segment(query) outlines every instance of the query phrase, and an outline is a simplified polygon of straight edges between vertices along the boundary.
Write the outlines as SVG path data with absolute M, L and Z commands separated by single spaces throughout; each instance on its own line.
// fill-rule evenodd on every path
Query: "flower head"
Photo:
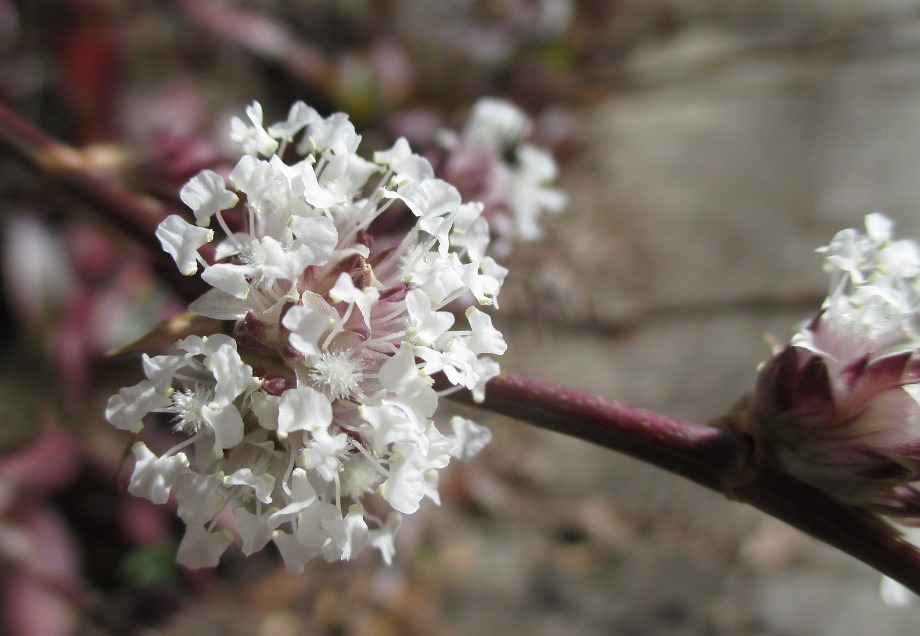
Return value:
M 454 420 L 451 433 L 442 432 L 432 420 L 439 398 L 432 375 L 441 371 L 450 383 L 481 397 L 484 383 L 497 373 L 497 364 L 486 356 L 503 353 L 506 344 L 487 314 L 471 306 L 460 320 L 446 306 L 468 297 L 483 305 L 495 305 L 505 271 L 464 236 L 482 211 L 480 205 L 465 203 L 454 186 L 433 177 L 432 167 L 402 140 L 369 162 L 356 154 L 360 139 L 343 113 L 325 118 L 298 102 L 285 121 L 265 127 L 258 103 L 247 108 L 249 124 L 235 119 L 232 134 L 246 152 L 225 181 L 219 174 L 204 170 L 182 189 L 181 197 L 194 214 L 194 225 L 175 215 L 165 219 L 157 235 L 184 274 L 198 272 L 212 288 L 189 306 L 192 312 L 228 323 L 224 334 L 187 336 L 164 355 L 143 358 L 146 379 L 110 398 L 105 415 L 115 427 L 139 433 L 149 412 L 164 414 L 184 440 L 159 457 L 139 441 L 130 491 L 161 503 L 173 494 L 188 528 L 178 559 L 191 567 L 214 565 L 231 542 L 230 533 L 217 527 L 231 518 L 247 555 L 274 541 L 290 570 L 298 571 L 309 558 L 348 559 L 371 544 L 389 561 L 399 515 L 415 513 L 425 497 L 438 502 L 437 473 L 452 457 L 471 458 L 489 439 L 488 431 L 468 420 Z M 415 222 L 400 235 L 379 234 L 374 222 L 394 205 Z M 219 234 L 210 262 L 199 252 Z
M 557 176 L 556 162 L 548 151 L 526 141 L 533 127 L 531 120 L 524 112 L 509 102 L 494 98 L 482 98 L 474 105 L 468 121 L 460 134 L 447 132 L 443 135 L 448 154 L 443 164 L 444 177 L 456 185 L 465 197 L 483 202 L 484 210 L 480 221 L 468 224 L 465 241 L 475 244 L 485 225 L 497 236 L 491 247 L 500 257 L 509 254 L 514 243 L 539 241 L 545 235 L 539 223 L 544 213 L 560 214 L 568 202 L 563 191 L 550 186 Z
M 851 229 L 838 233 L 830 244 L 818 251 L 825 255 L 825 269 L 831 277 L 830 292 L 820 313 L 794 336 L 791 342 L 761 368 L 745 422 L 746 429 L 793 475 L 847 502 L 875 506 L 890 512 L 918 515 L 912 482 L 920 481 L 920 314 L 920 250 L 915 242 L 891 240 L 891 222 L 879 213 L 867 216 L 865 235 Z

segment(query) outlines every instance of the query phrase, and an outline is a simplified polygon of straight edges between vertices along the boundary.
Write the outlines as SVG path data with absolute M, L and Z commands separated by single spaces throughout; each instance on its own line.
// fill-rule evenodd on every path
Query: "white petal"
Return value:
M 238 470 L 224 478 L 225 485 L 230 486 L 245 486 L 251 488 L 254 492 L 256 496 L 262 503 L 269 504 L 272 500 L 272 493 L 275 483 L 275 477 L 267 473 L 255 474 L 250 468 L 246 467 Z
M 178 370 L 186 364 L 187 360 L 186 356 L 182 355 L 165 355 L 150 357 L 146 353 L 142 355 L 142 362 L 145 374 L 150 381 L 154 383 L 158 392 L 164 395 L 166 395 L 172 383 L 173 377 Z
M 215 395 L 215 401 L 221 405 L 226 405 L 232 402 L 247 389 L 253 388 L 256 382 L 252 368 L 243 362 L 234 344 L 221 345 L 217 351 L 206 358 L 206 364 L 212 372 L 216 380 Z
M 278 425 L 278 415 L 280 396 L 271 395 L 262 391 L 256 391 L 251 396 L 251 409 L 258 419 L 261 426 L 267 430 L 276 430 Z
M 372 307 L 379 299 L 379 290 L 373 287 L 366 287 L 363 289 L 358 289 L 353 282 L 351 276 L 343 272 L 340 275 L 332 289 L 329 292 L 329 297 L 336 303 L 341 302 L 354 303 L 358 308 L 364 318 L 366 325 L 370 326 L 370 319 Z
M 280 552 L 288 573 L 303 573 L 305 563 L 321 553 L 317 548 L 303 546 L 298 540 L 296 536 L 284 532 L 280 530 L 276 530 L 272 535 L 272 540 Z
M 212 240 L 214 235 L 212 230 L 192 225 L 177 215 L 170 215 L 160 223 L 156 231 L 156 235 L 164 250 L 173 257 L 182 275 L 191 275 L 198 271 L 197 257 L 197 250 Z
M 222 176 L 211 170 L 203 170 L 184 185 L 180 192 L 180 199 L 193 210 L 198 225 L 207 226 L 211 217 L 218 212 L 231 208 L 239 201 L 237 195 L 228 190 Z
M 313 251 L 307 246 L 299 245 L 295 248 L 285 248 L 282 244 L 271 237 L 267 236 L 262 239 L 262 247 L 265 255 L 265 259 L 261 269 L 266 280 L 284 280 L 293 281 L 297 280 L 307 267 L 316 264 Z
M 342 520 L 342 517 L 337 505 L 319 500 L 312 505 L 302 511 L 297 519 L 297 530 L 296 534 L 298 542 L 302 545 L 311 548 L 317 548 L 321 549 L 330 537 L 328 526 Z
M 223 406 L 213 403 L 202 408 L 202 416 L 214 432 L 216 447 L 222 449 L 233 448 L 243 440 L 244 426 L 240 413 L 232 404 Z
M 339 549 L 338 558 L 342 560 L 349 560 L 353 555 L 357 555 L 369 542 L 368 526 L 364 517 L 364 508 L 358 504 L 351 504 L 345 517 L 335 523 L 327 524 L 331 537 Z
M 229 263 L 218 263 L 207 268 L 202 275 L 202 279 L 212 286 L 240 299 L 246 299 L 252 286 L 246 278 L 253 275 L 255 271 L 252 267 L 248 266 Z
M 505 148 L 515 145 L 530 134 L 532 123 L 529 117 L 519 108 L 507 100 L 496 98 L 486 97 L 479 100 L 475 103 L 463 132 L 464 139 L 473 146 L 479 148 L 490 149 L 496 152 L 500 152 Z
M 273 124 L 268 129 L 268 133 L 273 137 L 290 141 L 298 133 L 303 129 L 311 124 L 320 122 L 321 118 L 317 111 L 302 101 L 297 101 L 292 106 L 289 111 L 286 121 Z
M 471 420 L 458 415 L 451 418 L 451 424 L 454 434 L 454 442 L 449 454 L 462 460 L 467 461 L 479 453 L 492 439 L 492 434 L 489 429 Z
M 233 511 L 236 529 L 243 541 L 242 551 L 247 557 L 263 549 L 271 539 L 272 529 L 267 522 L 268 514 L 257 515 L 248 511 L 242 507 L 235 507 Z
M 476 384 L 472 390 L 474 403 L 482 403 L 485 398 L 485 387 L 489 380 L 499 375 L 500 371 L 500 365 L 494 360 L 487 357 L 482 357 L 477 360 L 475 371 L 478 378 Z
M 253 309 L 248 302 L 219 289 L 210 289 L 189 305 L 189 311 L 202 316 L 223 320 L 242 320 Z
M 355 152 L 360 144 L 361 137 L 357 134 L 353 125 L 346 114 L 339 112 L 333 114 L 319 122 L 311 125 L 310 131 L 313 142 L 318 149 L 331 151 L 333 155 L 346 156 Z
M 166 395 L 158 392 L 153 382 L 146 380 L 134 386 L 122 388 L 117 395 L 112 396 L 108 401 L 105 411 L 105 417 L 115 428 L 132 432 L 139 432 L 143 426 L 142 418 L 153 410 L 167 406 L 171 403 L 171 399 Z
M 471 326 L 472 334 L 467 345 L 474 354 L 492 354 L 501 355 L 506 351 L 507 346 L 501 333 L 493 327 L 491 316 L 473 307 L 469 307 L 465 314 Z
M 881 213 L 870 213 L 865 218 L 865 225 L 868 237 L 879 243 L 887 241 L 891 239 L 894 222 Z
M 223 498 L 218 491 L 221 485 L 221 473 L 203 475 L 191 473 L 186 473 L 180 477 L 176 485 L 176 499 L 179 517 L 188 525 L 203 525 L 209 522 L 223 502 Z
M 232 542 L 232 533 L 227 529 L 209 532 L 205 526 L 197 525 L 189 525 L 186 530 L 177 552 L 177 560 L 181 565 L 192 569 L 217 566 L 221 556 Z
M 279 434 L 285 436 L 296 430 L 318 430 L 327 428 L 332 420 L 332 407 L 328 397 L 310 387 L 299 387 L 284 392 L 281 396 L 279 407 L 278 430 Z
M 135 457 L 135 466 L 127 491 L 133 495 L 146 498 L 157 504 L 163 504 L 168 500 L 171 488 L 189 464 L 188 460 L 184 453 L 179 453 L 168 457 L 160 458 L 150 451 L 144 443 L 139 442 L 132 445 L 132 451 Z
M 410 346 L 401 346 L 394 355 L 389 358 L 382 366 L 379 372 L 379 380 L 384 388 L 397 394 L 407 393 L 412 385 L 420 380 L 420 372 L 413 352 Z
M 379 550 L 384 561 L 388 565 L 392 564 L 392 559 L 395 553 L 395 534 L 402 520 L 402 516 L 396 513 L 391 513 L 387 518 L 384 526 L 370 531 L 369 536 L 370 543 Z
M 238 118 L 234 117 L 231 121 L 231 139 L 240 144 L 244 152 L 250 154 L 261 154 L 267 156 L 272 155 L 278 147 L 278 142 L 269 135 L 263 128 L 263 114 L 261 106 L 258 102 L 254 102 L 246 108 L 246 113 L 252 125 L 248 125 Z
M 395 174 L 397 182 L 419 181 L 434 177 L 434 171 L 428 160 L 418 154 L 413 154 L 409 145 L 405 138 L 399 138 L 389 150 L 375 152 L 374 157 L 374 162 L 391 168 Z
M 225 334 L 213 334 L 209 336 L 204 336 L 190 335 L 176 343 L 176 347 L 187 352 L 191 355 L 203 355 L 207 357 L 214 355 L 222 346 L 230 346 L 235 348 L 236 342 L 233 338 Z
M 389 477 L 380 485 L 380 494 L 396 510 L 405 514 L 412 514 L 419 509 L 421 500 L 426 495 L 426 486 L 423 473 L 415 464 L 415 456 L 418 451 L 409 444 L 395 444 L 389 467 Z
M 333 221 L 324 215 L 314 217 L 294 217 L 291 221 L 290 225 L 298 244 L 306 245 L 313 252 L 315 265 L 324 265 L 332 255 L 338 243 L 338 233 Z
M 304 199 L 312 206 L 319 209 L 325 209 L 335 204 L 339 201 L 339 197 L 322 187 L 318 181 L 315 172 L 311 166 L 307 166 L 303 173 L 302 180 L 304 188 Z
M 436 312 L 432 310 L 432 303 L 425 291 L 418 289 L 412 289 L 406 295 L 406 307 L 414 327 L 418 344 L 430 345 L 452 326 L 454 322 L 454 315 L 449 312 Z
M 322 353 L 318 346 L 319 338 L 332 327 L 329 317 L 322 312 L 303 306 L 298 305 L 291 308 L 285 315 L 282 321 L 283 326 L 291 331 L 289 339 L 291 345 L 307 357 L 320 356 Z
M 306 472 L 301 468 L 295 468 L 292 473 L 289 488 L 286 484 L 282 486 L 291 501 L 283 508 L 271 514 L 268 520 L 269 525 L 274 528 L 293 518 L 303 510 L 316 502 L 317 496 Z

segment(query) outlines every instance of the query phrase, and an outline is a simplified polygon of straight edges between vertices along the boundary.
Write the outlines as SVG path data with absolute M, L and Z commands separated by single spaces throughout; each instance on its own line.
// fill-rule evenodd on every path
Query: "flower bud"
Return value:
M 831 289 L 820 313 L 794 336 L 792 342 L 763 364 L 741 425 L 767 453 L 792 475 L 846 502 L 873 507 L 887 513 L 913 516 L 920 513 L 920 495 L 909 485 L 920 479 L 920 342 L 917 329 L 917 311 L 920 306 L 920 251 L 913 241 L 891 241 L 891 222 L 877 213 L 866 218 L 866 236 L 849 229 L 839 233 L 828 246 L 818 251 L 825 254 L 825 269 L 831 276 Z

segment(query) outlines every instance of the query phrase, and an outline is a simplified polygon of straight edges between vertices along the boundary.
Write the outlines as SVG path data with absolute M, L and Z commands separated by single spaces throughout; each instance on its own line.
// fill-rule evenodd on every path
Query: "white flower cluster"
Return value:
M 444 168 L 445 177 L 457 186 L 466 197 L 481 201 L 486 205 L 484 213 L 496 238 L 492 248 L 498 255 L 507 256 L 515 243 L 540 241 L 545 236 L 539 220 L 544 213 L 557 214 L 562 212 L 567 204 L 567 198 L 561 190 L 549 186 L 557 177 L 557 166 L 551 154 L 543 148 L 525 142 L 532 130 L 532 122 L 523 111 L 509 102 L 495 98 L 483 98 L 476 102 L 468 120 L 460 134 L 444 132 L 443 142 L 449 151 Z
M 485 383 L 499 372 L 489 354 L 502 354 L 507 346 L 488 315 L 473 306 L 465 310 L 466 324 L 458 326 L 446 305 L 473 298 L 481 305 L 494 305 L 506 271 L 484 254 L 490 239 L 480 203 L 464 203 L 454 186 L 433 177 L 432 167 L 402 140 L 369 161 L 356 154 L 360 139 L 344 113 L 324 118 L 303 103 L 293 105 L 286 120 L 264 127 L 261 107 L 255 102 L 247 111 L 249 122 L 232 121 L 232 136 L 246 152 L 229 176 L 229 186 L 217 172 L 203 171 L 183 187 L 180 198 L 194 211 L 195 225 L 174 214 L 163 221 L 156 235 L 184 274 L 200 274 L 212 288 L 190 306 L 191 312 L 232 323 L 231 335 L 187 336 L 166 355 L 143 356 L 145 380 L 109 399 L 105 416 L 117 428 L 139 433 L 148 413 L 166 413 L 185 440 L 158 456 L 141 441 L 132 446 L 136 462 L 128 491 L 162 504 L 173 494 L 187 529 L 177 557 L 187 567 L 214 566 L 234 538 L 227 526 L 234 525 L 247 556 L 274 541 L 290 571 L 300 571 L 310 558 L 348 559 L 370 544 L 389 562 L 401 513 L 415 513 L 424 497 L 438 501 L 437 473 L 453 457 L 468 459 L 490 440 L 490 431 L 463 417 L 452 418 L 450 435 L 436 428 L 433 418 L 439 400 L 432 376 L 441 372 L 454 389 L 467 388 L 481 398 Z M 408 228 L 388 235 L 371 224 L 396 203 L 391 227 Z M 224 238 L 213 245 L 212 219 L 220 226 Z
M 810 326 L 800 331 L 792 340 L 792 344 L 810 350 L 827 358 L 836 371 L 861 356 L 868 355 L 873 359 L 914 351 L 920 346 L 920 250 L 915 242 L 910 240 L 892 240 L 893 222 L 881 214 L 875 212 L 865 218 L 866 234 L 851 228 L 838 232 L 829 245 L 817 251 L 825 256 L 824 270 L 830 275 L 830 289 L 819 318 L 820 330 Z

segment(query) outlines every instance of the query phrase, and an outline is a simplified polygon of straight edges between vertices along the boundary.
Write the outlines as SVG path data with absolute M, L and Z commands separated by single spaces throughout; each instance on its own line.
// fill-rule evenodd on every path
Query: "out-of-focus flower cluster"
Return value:
M 506 344 L 487 314 L 474 306 L 466 308 L 462 325 L 445 307 L 463 302 L 494 306 L 506 271 L 486 254 L 490 234 L 481 203 L 463 202 L 457 188 L 435 177 L 431 165 L 400 140 L 368 161 L 357 154 L 360 138 L 344 113 L 324 118 L 303 103 L 293 105 L 286 120 L 265 126 L 261 108 L 256 102 L 247 111 L 248 121 L 233 120 L 232 136 L 245 153 L 226 179 L 205 169 L 184 186 L 180 198 L 194 213 L 195 224 L 173 214 L 161 224 L 156 235 L 185 275 L 200 274 L 212 288 L 188 307 L 192 312 L 230 324 L 224 333 L 185 336 L 164 355 L 143 356 L 146 379 L 110 398 L 105 415 L 118 428 L 139 433 L 151 413 L 163 413 L 185 437 L 174 447 L 157 455 L 143 442 L 134 443 L 135 466 L 128 490 L 162 504 L 173 494 L 187 530 L 179 548 L 178 561 L 190 567 L 213 566 L 233 540 L 232 524 L 247 555 L 274 541 L 290 571 L 299 571 L 310 558 L 349 559 L 370 544 L 389 562 L 400 515 L 416 512 L 425 497 L 438 502 L 437 473 L 454 457 L 466 459 L 477 453 L 491 438 L 488 430 L 458 415 L 450 421 L 451 433 L 441 432 L 432 419 L 439 400 L 432 376 L 441 373 L 454 390 L 466 388 L 481 398 L 485 383 L 499 372 L 490 354 L 503 354 Z M 399 233 L 379 233 L 373 222 L 395 205 L 409 221 Z M 212 221 L 222 230 L 217 241 Z
M 494 98 L 483 98 L 476 102 L 466 124 L 460 133 L 444 130 L 441 141 L 448 151 L 440 169 L 445 179 L 456 185 L 465 198 L 480 201 L 484 204 L 484 214 L 495 237 L 491 248 L 501 257 L 507 256 L 515 244 L 539 241 L 545 236 L 540 224 L 543 214 L 559 214 L 565 209 L 568 199 L 562 191 L 549 185 L 556 179 L 558 171 L 555 161 L 547 150 L 525 141 L 531 135 L 533 123 L 526 114 L 510 102 Z
M 910 484 L 920 480 L 920 269 L 920 249 L 914 241 L 892 239 L 892 221 L 877 213 L 865 219 L 866 234 L 850 229 L 838 233 L 829 245 L 819 250 L 825 257 L 824 269 L 830 274 L 830 291 L 820 313 L 794 336 L 791 342 L 762 367 L 743 426 L 793 475 L 847 502 L 866 505 L 892 515 L 920 517 L 920 493 Z

